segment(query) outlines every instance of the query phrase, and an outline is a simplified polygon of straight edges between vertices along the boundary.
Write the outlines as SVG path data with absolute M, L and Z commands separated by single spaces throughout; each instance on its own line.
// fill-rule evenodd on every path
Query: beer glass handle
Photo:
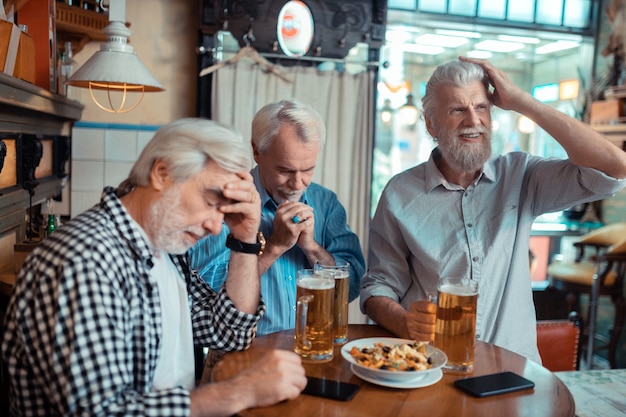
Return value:
M 315 298 L 311 295 L 306 295 L 301 297 L 297 300 L 296 321 L 296 334 L 298 334 L 302 343 L 303 349 L 312 349 L 312 344 L 307 338 L 306 332 L 306 328 L 308 308 L 309 303 Z

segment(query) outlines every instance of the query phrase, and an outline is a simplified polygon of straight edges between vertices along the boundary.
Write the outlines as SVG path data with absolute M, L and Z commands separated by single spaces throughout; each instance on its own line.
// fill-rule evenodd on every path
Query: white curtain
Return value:
M 364 254 L 368 253 L 369 211 L 373 138 L 374 80 L 375 72 L 365 71 L 356 74 L 334 71 L 320 71 L 316 67 L 282 66 L 276 67 L 293 79 L 292 84 L 270 72 L 264 72 L 257 64 L 240 61 L 235 64 L 225 66 L 213 74 L 211 105 L 212 119 L 234 126 L 248 141 L 251 133 L 251 122 L 255 113 L 265 104 L 283 99 L 294 99 L 309 104 L 321 114 L 326 124 L 327 136 L 325 145 L 321 152 L 313 180 L 335 192 L 347 211 L 348 223 L 360 239 Z M 350 323 L 366 322 L 366 317 L 360 314 L 357 300 L 350 305 Z

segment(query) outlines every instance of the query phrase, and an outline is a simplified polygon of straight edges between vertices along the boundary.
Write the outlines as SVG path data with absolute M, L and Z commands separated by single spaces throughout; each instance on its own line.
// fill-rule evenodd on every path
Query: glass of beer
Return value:
M 305 269 L 297 271 L 297 300 L 294 345 L 294 351 L 301 356 L 303 362 L 314 363 L 323 363 L 333 360 L 333 312 L 335 281 L 330 272 L 322 270 Z
M 476 330 L 476 315 L 478 292 L 478 282 L 465 278 L 446 277 L 440 279 L 438 283 L 438 295 L 434 345 L 446 353 L 448 360 L 443 370 L 448 373 L 463 374 L 473 372 L 475 338 Z
M 334 345 L 341 345 L 347 342 L 348 334 L 349 289 L 350 273 L 350 266 L 349 262 L 343 261 L 338 261 L 333 265 L 317 261 L 314 267 L 317 270 L 324 270 L 330 272 L 335 281 L 334 304 L 333 314 L 334 326 Z

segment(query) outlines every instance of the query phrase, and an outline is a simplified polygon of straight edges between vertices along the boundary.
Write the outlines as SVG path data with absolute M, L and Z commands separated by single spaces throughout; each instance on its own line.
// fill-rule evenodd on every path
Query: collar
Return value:
M 127 242 L 130 248 L 138 259 L 142 259 L 144 264 L 151 268 L 153 264 L 152 258 L 153 254 L 149 241 L 143 230 L 130 215 L 121 201 L 113 187 L 105 187 L 102 196 L 100 204 L 102 208 L 110 217 L 116 228 Z
M 441 153 L 438 147 L 433 149 L 428 160 L 425 164 L 425 173 L 424 192 L 427 194 L 436 188 L 442 186 L 449 190 L 459 190 L 463 188 L 455 184 L 451 184 L 443 175 L 437 166 L 435 160 L 441 157 Z M 497 178 L 495 167 L 495 158 L 491 157 L 484 165 L 482 171 L 471 185 L 475 186 L 483 179 L 490 182 L 495 182 Z

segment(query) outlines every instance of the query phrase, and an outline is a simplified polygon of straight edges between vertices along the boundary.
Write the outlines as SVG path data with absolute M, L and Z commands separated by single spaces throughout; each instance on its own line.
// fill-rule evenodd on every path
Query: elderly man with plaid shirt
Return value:
M 221 350 L 244 350 L 250 345 L 266 306 L 261 302 L 257 255 L 253 250 L 233 251 L 226 286 L 216 293 L 186 263 L 185 252 L 206 234 L 219 234 L 223 220 L 229 227 L 233 239 L 246 249 L 259 247 L 260 199 L 249 172 L 249 153 L 240 136 L 231 129 L 208 120 L 183 119 L 162 127 L 143 151 L 126 179 L 117 189 L 105 188 L 101 202 L 65 225 L 41 242 L 25 261 L 7 310 L 2 353 L 10 380 L 11 415 L 28 416 L 83 415 L 228 416 L 248 407 L 268 405 L 297 396 L 307 383 L 299 357 L 291 351 L 273 351 L 256 366 L 227 381 L 195 386 L 193 344 Z

